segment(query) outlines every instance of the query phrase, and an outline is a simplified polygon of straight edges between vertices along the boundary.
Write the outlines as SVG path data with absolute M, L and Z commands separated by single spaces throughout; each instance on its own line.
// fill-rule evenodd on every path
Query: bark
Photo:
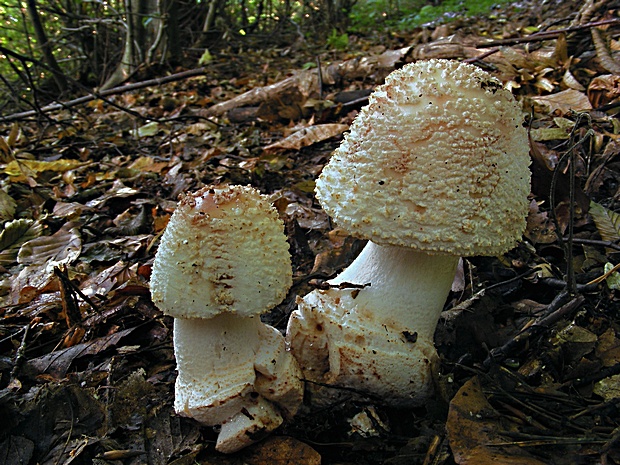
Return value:
M 53 75 L 53 79 L 57 87 L 58 91 L 62 92 L 67 89 L 67 81 L 54 56 L 51 45 L 48 40 L 36 5 L 36 0 L 27 0 L 27 6 L 28 14 L 33 25 L 34 32 L 39 46 L 40 46 L 46 64 L 47 64 Z
M 128 79 L 141 65 L 154 57 L 155 49 L 159 49 L 158 38 L 162 35 L 160 31 L 163 26 L 161 19 L 164 12 L 158 7 L 161 3 L 154 0 L 125 0 L 126 16 L 126 36 L 123 54 L 120 62 L 116 69 L 102 86 L 100 90 L 106 90 L 115 87 Z M 145 26 L 145 20 L 149 18 L 148 25 Z

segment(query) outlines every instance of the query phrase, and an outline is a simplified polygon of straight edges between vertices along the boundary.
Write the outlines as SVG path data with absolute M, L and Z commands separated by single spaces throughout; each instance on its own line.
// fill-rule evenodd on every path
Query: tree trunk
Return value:
M 173 62 L 177 61 L 181 55 L 179 23 L 178 16 L 178 10 L 179 6 L 177 0 L 165 0 L 166 17 L 165 25 L 166 29 L 167 47 L 168 53 Z
M 126 80 L 137 70 L 139 66 L 153 57 L 160 44 L 159 40 L 164 32 L 160 29 L 164 26 L 160 18 L 166 13 L 160 7 L 162 3 L 155 0 L 125 0 L 126 16 L 126 36 L 123 54 L 119 64 L 114 72 L 101 87 L 100 91 L 112 88 Z
M 67 88 L 67 81 L 54 56 L 51 45 L 48 40 L 40 17 L 36 5 L 36 0 L 27 0 L 27 8 L 30 19 L 33 25 L 35 35 L 39 46 L 40 46 L 45 62 L 52 72 L 54 81 L 59 92 L 64 92 Z

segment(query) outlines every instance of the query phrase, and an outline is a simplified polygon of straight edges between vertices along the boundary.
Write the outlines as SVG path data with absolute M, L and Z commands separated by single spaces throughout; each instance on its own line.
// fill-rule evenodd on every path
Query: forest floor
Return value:
M 618 297 L 620 246 L 620 124 L 617 117 L 620 99 L 619 5 L 612 2 L 559 2 L 527 2 L 495 11 L 492 18 L 473 18 L 403 33 L 350 38 L 347 51 L 316 50 L 309 44 L 253 47 L 238 43 L 212 49 L 213 60 L 196 76 L 126 92 L 49 113 L 44 117 L 20 117 L 0 124 L 0 284 L 0 463 L 11 465 L 24 464 L 291 464 L 620 464 L 620 306 Z M 511 88 L 529 115 L 533 175 L 530 213 L 523 241 L 503 257 L 465 257 L 434 338 L 441 358 L 436 395 L 419 409 L 391 409 L 371 400 L 349 399 L 320 410 L 309 405 L 265 440 L 229 456 L 214 452 L 215 431 L 173 413 L 175 369 L 171 323 L 150 301 L 149 276 L 159 239 L 180 194 L 210 184 L 250 184 L 271 197 L 285 223 L 292 254 L 295 282 L 285 301 L 264 319 L 283 331 L 296 299 L 347 265 L 364 243 L 336 230 L 313 196 L 313 182 L 370 92 L 393 69 L 413 60 L 438 57 L 466 60 L 485 68 Z M 365 428 L 354 427 L 352 417 L 368 419 Z M 324 68 L 320 78 L 316 70 L 317 57 Z

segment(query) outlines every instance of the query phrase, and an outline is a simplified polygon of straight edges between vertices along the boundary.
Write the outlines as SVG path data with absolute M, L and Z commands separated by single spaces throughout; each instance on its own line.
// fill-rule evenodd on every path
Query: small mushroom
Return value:
M 207 425 L 221 427 L 215 449 L 227 453 L 234 452 L 256 441 L 279 426 L 285 418 L 294 415 L 301 402 L 303 393 L 300 367 L 286 347 L 283 335 L 276 329 L 261 322 L 260 315 L 281 302 L 293 282 L 287 242 L 277 213 L 267 200 L 251 187 L 229 186 L 225 187 L 206 187 L 182 198 L 163 235 L 154 262 L 150 285 L 153 302 L 165 313 L 174 317 L 174 345 L 178 374 L 175 386 L 175 411 Z
M 387 76 L 385 84 L 378 87 L 352 124 L 351 130 L 317 179 L 316 194 L 322 206 L 335 222 L 356 236 L 370 241 L 348 268 L 328 283 L 330 289 L 317 289 L 298 301 L 298 308 L 290 317 L 286 337 L 307 379 L 311 380 L 315 397 L 329 399 L 325 385 L 343 386 L 397 406 L 419 405 L 432 393 L 437 354 L 433 342 L 434 331 L 452 284 L 459 256 L 485 255 L 490 256 L 506 253 L 521 238 L 527 214 L 530 173 L 528 139 L 519 105 L 499 81 L 475 66 L 448 60 L 429 60 L 407 65 Z

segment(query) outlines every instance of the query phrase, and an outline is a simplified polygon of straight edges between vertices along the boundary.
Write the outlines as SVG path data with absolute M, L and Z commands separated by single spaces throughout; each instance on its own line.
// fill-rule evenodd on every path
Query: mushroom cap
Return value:
M 513 247 L 525 228 L 530 180 L 528 139 L 521 110 L 511 93 L 495 78 L 475 66 L 448 60 L 428 60 L 409 64 L 389 75 L 384 83 L 375 90 L 353 123 L 349 132 L 317 180 L 316 192 L 321 205 L 336 222 L 352 234 L 380 244 L 415 248 L 426 252 L 468 256 L 501 254 Z
M 254 188 L 247 186 L 235 186 L 213 187 L 208 186 L 182 197 L 165 230 L 154 261 L 150 284 L 153 301 L 163 312 L 174 317 L 189 318 L 210 318 L 222 313 L 230 313 L 242 316 L 253 316 L 263 313 L 281 302 L 293 282 L 289 249 L 283 230 L 283 224 L 273 206 Z

